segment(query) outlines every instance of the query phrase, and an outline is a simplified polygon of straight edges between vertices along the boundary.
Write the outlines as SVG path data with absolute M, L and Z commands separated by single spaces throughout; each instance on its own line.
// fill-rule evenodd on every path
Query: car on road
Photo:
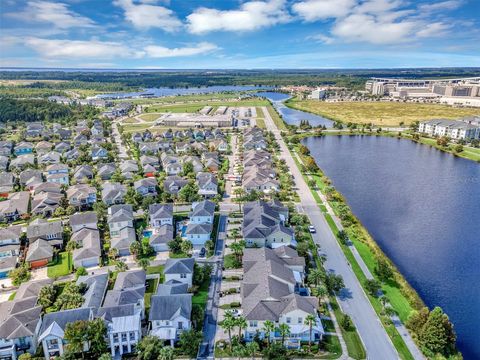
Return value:
M 239 309 L 231 309 L 226 311 L 229 312 L 233 317 L 237 317 L 241 315 L 242 311 Z
M 202 247 L 199 253 L 199 257 L 201 258 L 205 257 L 206 253 L 206 249 L 203 247 Z
M 308 227 L 310 233 L 316 233 L 316 230 L 314 226 L 312 225 L 310 225 L 309 228 Z

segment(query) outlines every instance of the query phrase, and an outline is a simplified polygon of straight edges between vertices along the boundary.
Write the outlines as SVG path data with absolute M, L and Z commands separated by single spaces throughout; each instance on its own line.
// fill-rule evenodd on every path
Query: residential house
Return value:
M 91 165 L 80 165 L 75 168 L 73 175 L 73 179 L 74 179 L 78 182 L 85 183 L 89 180 L 93 179 L 94 175 L 93 168 Z
M 169 251 L 168 243 L 173 240 L 173 226 L 167 223 L 156 228 L 155 230 L 149 238 L 149 242 L 153 249 L 157 252 Z
M 32 143 L 28 142 L 19 142 L 14 148 L 14 154 L 17 156 L 27 154 L 31 154 L 33 151 L 34 147 Z
M 186 185 L 189 183 L 189 180 L 184 179 L 178 176 L 174 175 L 175 176 L 167 176 L 165 180 L 164 181 L 164 188 L 167 193 L 175 195 Z
M 20 251 L 20 238 L 22 234 L 22 226 L 10 226 L 5 228 L 0 229 L 0 279 L 8 277 L 9 272 L 14 269 L 15 269 Z
M 0 173 L 0 197 L 4 197 L 2 198 L 8 197 L 9 193 L 13 192 L 14 183 L 15 181 L 14 177 L 12 173 L 4 172 L 5 173 Z
M 44 129 L 44 125 L 38 122 L 28 123 L 25 133 L 26 137 L 33 138 L 39 137 L 41 136 Z
M 9 157 L 11 155 L 13 147 L 13 143 L 14 142 L 6 140 L 8 141 L 0 141 L 0 155 L 3 156 Z
M 213 224 L 214 216 L 215 209 L 216 205 L 214 202 L 207 200 L 198 202 L 192 203 L 192 210 L 189 215 L 190 223 L 199 224 L 203 224 L 208 223 Z
M 53 252 L 54 254 L 53 248 L 49 242 L 43 239 L 39 239 L 34 242 L 30 244 L 27 251 L 25 260 L 29 265 L 33 269 L 45 266 L 53 259 Z
M 64 164 L 55 164 L 47 166 L 46 171 L 46 181 L 50 183 L 53 183 L 63 185 L 69 185 L 69 169 L 68 165 Z
M 136 192 L 143 196 L 156 196 L 157 194 L 157 190 L 156 190 L 158 185 L 157 180 L 154 178 L 143 178 L 145 179 L 141 179 L 134 182 L 134 188 Z
M 277 247 L 295 244 L 294 237 L 294 233 L 292 229 L 284 225 L 288 217 L 288 209 L 280 203 L 276 201 L 268 203 L 263 201 L 248 202 L 244 205 L 243 234 L 247 247 L 255 246 L 260 247 Z
M 93 187 L 86 184 L 78 184 L 69 187 L 66 192 L 68 201 L 69 201 L 70 205 L 80 208 L 91 207 L 96 201 L 96 189 Z
M 26 352 L 34 354 L 37 347 L 37 336 L 41 323 L 42 307 L 37 304 L 37 298 L 38 292 L 34 295 L 29 296 L 30 292 L 28 288 L 34 282 L 29 282 L 21 285 L 17 292 L 13 301 L 5 301 L 0 304 L 0 358 L 13 360 L 18 359 L 19 355 Z M 46 285 L 50 280 L 40 282 Z
M 7 171 L 8 167 L 9 159 L 9 157 L 2 155 L 0 155 L 0 171 Z
M 83 134 L 78 134 L 73 138 L 73 142 L 76 147 L 83 145 L 87 145 L 88 143 L 88 139 L 87 135 Z
M 170 346 L 173 346 L 176 341 L 178 341 L 182 332 L 191 329 L 192 294 L 187 292 L 187 284 L 171 279 L 168 283 L 158 285 L 157 293 L 151 297 L 151 305 L 149 315 L 149 321 L 151 326 L 150 335 L 155 336 L 164 341 L 170 341 Z
M 109 277 L 109 273 L 102 273 L 98 274 L 91 274 L 87 275 L 79 276 L 75 283 L 78 285 L 82 284 L 86 285 L 86 290 L 83 294 L 84 301 L 81 307 L 94 309 L 96 317 L 98 317 L 98 311 L 102 304 L 108 287 Z
M 108 151 L 102 147 L 98 145 L 93 145 L 90 153 L 93 161 L 96 161 L 109 158 L 108 157 Z
M 216 176 L 211 173 L 207 172 L 199 172 L 196 176 L 196 182 L 199 189 L 198 193 L 206 198 L 215 197 L 218 193 L 218 182 Z
M 42 239 L 47 241 L 53 246 L 57 247 L 61 247 L 63 243 L 63 228 L 62 221 L 48 221 L 44 219 L 36 219 L 27 226 L 27 238 L 30 244 L 34 242 L 38 239 Z
M 209 147 L 210 147 L 219 152 L 220 152 L 224 153 L 228 151 L 228 142 L 224 139 L 220 138 L 218 139 L 213 140 L 209 143 Z
M 245 331 L 245 339 L 250 342 L 258 335 L 262 338 L 280 339 L 281 337 L 277 330 L 269 334 L 265 334 L 263 329 L 265 321 L 270 321 L 277 325 L 288 324 L 291 333 L 285 337 L 285 346 L 299 348 L 302 341 L 310 341 L 310 328 L 305 323 L 306 316 L 312 315 L 316 318 L 312 330 L 312 340 L 317 341 L 322 338 L 324 331 L 317 312 L 318 304 L 318 298 L 311 296 L 302 296 L 297 293 L 303 282 L 303 269 L 305 262 L 304 257 L 299 257 L 295 250 L 289 248 L 272 250 L 267 248 L 255 249 L 244 249 L 243 262 L 244 274 L 241 286 L 242 310 L 247 322 L 247 327 Z
M 19 181 L 21 186 L 25 186 L 27 190 L 31 190 L 39 184 L 43 183 L 43 179 L 42 172 L 38 170 L 34 169 L 27 169 L 22 171 L 19 175 Z
M 73 233 L 77 232 L 83 229 L 97 229 L 98 218 L 96 212 L 92 211 L 87 211 L 89 212 L 76 213 L 70 216 L 69 223 Z
M 126 304 L 126 305 L 106 307 L 100 308 L 97 313 L 97 317 L 102 318 L 106 324 L 107 330 L 107 343 L 111 351 L 112 357 L 119 358 L 126 354 L 135 353 L 137 344 L 142 339 L 141 312 L 136 311 L 134 304 Z
M 111 240 L 111 247 L 117 249 L 119 256 L 125 256 L 130 255 L 130 246 L 136 239 L 136 235 L 133 222 L 134 221 L 133 214 L 133 209 L 131 205 L 113 205 L 108 210 L 108 218 L 107 220 L 109 228 Z
M 61 154 L 55 151 L 50 151 L 45 153 L 41 155 L 39 155 L 37 161 L 39 165 L 45 165 L 56 164 L 60 163 L 61 159 Z
M 133 305 L 136 313 L 143 319 L 145 315 L 145 308 L 144 299 L 146 284 L 146 274 L 144 270 L 132 270 L 118 273 L 113 289 L 108 291 L 104 300 L 103 307 L 118 307 L 126 305 Z
M 22 154 L 24 155 L 19 155 L 15 158 L 11 160 L 10 165 L 10 169 L 13 170 L 17 170 L 19 171 L 24 169 L 27 167 L 34 167 L 35 165 L 35 156 L 32 154 Z
M 38 155 L 42 155 L 49 152 L 52 149 L 53 145 L 51 142 L 47 141 L 39 141 L 35 146 L 35 150 Z
M 124 197 L 128 189 L 123 185 L 119 183 L 114 183 L 106 182 L 102 184 L 102 201 L 108 206 L 116 204 L 120 204 L 124 202 Z
M 155 168 L 159 168 L 159 160 L 157 156 L 143 155 L 140 158 L 140 163 L 142 167 L 149 165 L 153 166 Z
M 195 156 L 185 156 L 181 158 L 182 165 L 184 165 L 187 163 L 191 163 L 193 168 L 193 171 L 196 173 L 203 171 L 203 165 L 199 157 Z
M 165 282 L 167 283 L 170 281 L 176 281 L 187 284 L 189 288 L 192 286 L 193 273 L 195 260 L 192 258 L 178 258 L 176 259 L 168 258 L 165 264 L 164 270 Z
M 60 184 L 44 182 L 45 183 L 40 183 L 36 185 L 34 185 L 32 190 L 33 190 L 34 195 L 35 195 L 46 192 L 58 194 L 62 194 L 63 193 L 62 186 Z
M 98 230 L 89 228 L 84 228 L 76 232 L 72 233 L 70 241 L 77 243 L 78 247 L 73 250 L 72 255 L 74 266 L 76 268 L 82 267 L 87 268 L 101 265 L 100 264 L 101 257 L 102 253 L 101 248 L 100 234 Z
M 51 217 L 54 213 L 56 209 L 60 206 L 61 201 L 64 197 L 62 193 L 48 192 L 41 192 L 34 195 L 32 199 L 31 206 L 31 211 L 33 215 L 39 215 L 45 217 Z
M 80 152 L 78 148 L 76 147 L 72 149 L 68 151 L 67 151 L 63 154 L 64 158 L 67 162 L 75 161 L 80 155 Z
M 177 142 L 176 145 L 176 152 L 177 154 L 186 153 L 190 151 L 191 149 L 190 143 L 188 142 Z
M 183 171 L 183 167 L 181 163 L 179 158 L 174 156 L 169 155 L 163 152 L 160 157 L 163 169 L 166 173 L 168 175 L 177 175 Z
M 54 148 L 57 152 L 62 154 L 70 150 L 71 148 L 71 146 L 69 142 L 62 141 L 62 142 L 57 143 Z
M 93 320 L 94 316 L 91 308 L 76 308 L 78 309 L 64 310 L 45 314 L 40 328 L 38 341 L 42 344 L 45 359 L 57 358 L 64 354 L 66 342 L 65 341 L 65 331 L 67 324 L 79 321 L 89 321 Z M 88 342 L 84 342 L 83 351 L 88 351 L 89 347 Z
M 28 209 L 30 201 L 30 193 L 27 191 L 18 192 L 9 194 L 7 200 L 1 201 L 0 204 L 0 221 L 15 221 L 19 219 L 28 217 Z
M 132 179 L 135 174 L 138 173 L 139 169 L 137 162 L 134 160 L 126 160 L 121 162 L 119 166 L 122 176 L 126 179 Z
M 157 228 L 162 226 L 166 224 L 173 225 L 173 204 L 153 204 L 149 206 L 150 226 Z
M 112 176 L 115 172 L 117 168 L 116 164 L 112 163 L 108 163 L 104 164 L 98 164 L 97 167 L 97 173 L 99 177 L 103 180 L 110 180 Z
M 158 153 L 160 147 L 158 142 L 142 142 L 138 144 L 138 148 L 141 155 L 153 155 Z

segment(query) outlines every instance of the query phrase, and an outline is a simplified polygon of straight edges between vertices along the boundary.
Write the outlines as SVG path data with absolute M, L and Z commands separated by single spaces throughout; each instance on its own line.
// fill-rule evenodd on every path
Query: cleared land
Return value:
M 480 110 L 472 108 L 455 108 L 444 105 L 430 104 L 405 103 L 387 102 L 341 102 L 331 103 L 313 100 L 299 100 L 293 99 L 284 103 L 289 107 L 320 115 L 330 119 L 346 123 L 350 122 L 360 124 L 372 123 L 381 126 L 398 126 L 402 121 L 406 126 L 415 121 L 419 121 L 437 118 L 444 118 L 453 119 L 465 116 L 479 114 Z

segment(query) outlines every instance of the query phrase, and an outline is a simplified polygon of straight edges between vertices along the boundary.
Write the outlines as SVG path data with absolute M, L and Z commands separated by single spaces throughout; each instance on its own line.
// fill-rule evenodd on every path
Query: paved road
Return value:
M 218 232 L 214 256 L 215 260 L 214 265 L 214 270 L 211 277 L 211 281 L 209 289 L 208 298 L 205 314 L 203 330 L 204 339 L 199 349 L 197 359 L 214 359 L 214 347 L 217 322 L 219 299 L 219 294 L 222 277 L 223 255 L 225 238 L 227 215 L 221 214 L 219 220 Z
M 117 146 L 119 153 L 118 153 L 120 160 L 129 158 L 126 148 L 122 141 L 120 133 L 118 129 L 118 123 L 121 119 L 122 118 L 118 119 L 117 119 L 112 122 L 112 135 Z
M 400 358 L 390 340 L 359 283 L 317 204 L 303 178 L 278 130 L 265 107 L 264 110 L 266 128 L 273 132 L 280 147 L 281 157 L 285 160 L 295 180 L 301 202 L 299 206 L 301 211 L 307 214 L 317 231 L 313 236 L 315 242 L 321 245 L 321 249 L 328 256 L 325 265 L 327 270 L 342 275 L 346 288 L 337 296 L 343 311 L 351 316 L 365 345 L 369 359 L 380 360 L 391 360 Z

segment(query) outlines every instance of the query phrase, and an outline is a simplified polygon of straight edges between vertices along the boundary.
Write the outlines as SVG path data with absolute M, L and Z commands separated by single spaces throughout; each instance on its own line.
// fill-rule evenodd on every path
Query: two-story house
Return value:
M 157 194 L 157 190 L 156 190 L 158 185 L 157 180 L 154 178 L 145 178 L 134 182 L 134 188 L 136 192 L 143 196 L 156 196 Z
M 127 191 L 126 187 L 120 183 L 114 183 L 106 182 L 102 184 L 102 201 L 108 206 L 116 204 L 121 204 L 124 202 L 124 198 Z
M 119 256 L 125 256 L 130 255 L 130 246 L 136 239 L 136 235 L 133 222 L 134 221 L 133 214 L 133 209 L 131 205 L 113 205 L 108 210 L 108 220 L 107 218 L 111 240 L 111 247 L 117 249 Z
M 192 286 L 193 273 L 195 260 L 192 258 L 181 258 L 173 259 L 169 258 L 165 264 L 164 270 L 165 282 L 171 281 L 178 281 L 187 284 L 189 288 Z
M 206 198 L 215 197 L 218 193 L 218 182 L 215 175 L 209 172 L 199 172 L 196 176 L 196 182 L 199 188 L 198 193 L 202 196 Z
M 149 206 L 150 226 L 157 228 L 161 226 L 166 224 L 173 225 L 173 204 L 169 204 L 153 204 Z
M 90 207 L 95 203 L 97 199 L 96 194 L 96 189 L 93 187 L 86 184 L 78 184 L 69 187 L 66 193 L 69 204 L 80 209 Z

